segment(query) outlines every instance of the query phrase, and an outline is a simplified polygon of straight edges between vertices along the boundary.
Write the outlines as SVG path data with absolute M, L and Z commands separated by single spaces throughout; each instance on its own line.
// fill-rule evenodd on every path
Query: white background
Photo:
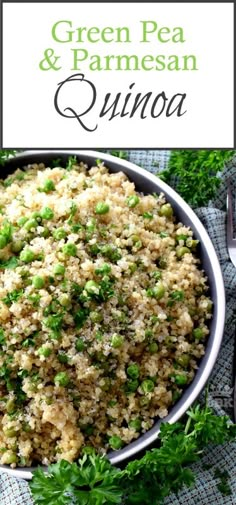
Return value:
M 132 4 L 128 3 L 100 4 L 78 3 L 3 3 L 3 147 L 93 148 L 102 147 L 158 148 L 179 147 L 233 147 L 233 4 L 187 3 L 154 3 Z M 54 97 L 58 83 L 76 72 L 72 70 L 72 57 L 71 48 L 85 48 L 92 54 L 123 54 L 156 55 L 161 54 L 196 55 L 199 71 L 89 71 L 85 63 L 80 70 L 96 85 L 98 98 L 96 104 L 85 120 L 89 125 L 99 124 L 97 130 L 92 133 L 86 132 L 76 119 L 67 119 L 59 115 L 54 108 Z M 111 92 L 114 100 L 116 93 L 121 92 L 124 99 L 132 82 L 136 82 L 132 94 L 153 92 L 153 98 L 163 91 L 170 99 L 176 92 L 187 93 L 186 105 L 187 113 L 180 118 L 173 116 L 168 118 L 163 114 L 157 119 L 149 118 L 141 120 L 137 113 L 132 119 L 118 117 L 110 121 L 106 117 L 98 119 L 105 93 Z M 129 26 L 132 43 L 88 43 L 78 44 L 75 37 L 72 43 L 57 43 L 52 39 L 51 30 L 54 23 L 61 19 L 72 20 L 74 29 L 81 26 L 116 27 Z M 184 28 L 185 43 L 160 43 L 154 35 L 150 43 L 140 44 L 140 20 L 155 20 L 160 28 L 164 26 L 171 28 L 179 26 Z M 39 66 L 46 48 L 54 48 L 55 54 L 61 56 L 60 63 L 63 67 L 60 71 L 40 71 Z M 87 98 L 73 95 L 72 102 L 65 105 L 82 108 L 82 101 Z

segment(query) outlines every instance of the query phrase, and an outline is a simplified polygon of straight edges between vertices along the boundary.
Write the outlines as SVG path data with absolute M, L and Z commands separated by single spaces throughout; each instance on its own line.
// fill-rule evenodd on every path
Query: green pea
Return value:
M 127 371 L 127 375 L 133 379 L 137 379 L 139 377 L 140 369 L 139 371 L 139 366 L 135 364 L 128 366 Z
M 207 312 L 210 313 L 212 312 L 213 306 L 213 302 L 209 300 L 207 304 Z
M 165 294 L 165 289 L 164 285 L 160 282 L 159 282 L 152 288 L 148 288 L 146 292 L 147 296 L 154 298 L 155 298 L 158 300 L 160 300 Z
M 194 317 L 197 313 L 197 309 L 195 307 L 191 306 L 188 308 L 188 312 L 191 317 Z
M 83 340 L 81 339 L 83 338 L 77 338 L 75 345 L 75 347 L 78 352 L 82 352 L 85 348 L 85 344 Z
M 176 337 L 173 335 L 167 335 L 165 338 L 164 343 L 167 348 L 171 349 L 175 347 L 176 345 Z
M 28 220 L 29 219 L 25 216 L 24 216 L 20 218 L 19 218 L 17 222 L 17 223 L 20 227 L 24 225 Z
M 153 354 L 157 352 L 158 350 L 158 344 L 156 342 L 152 342 L 149 347 L 149 350 L 151 354 Z
M 59 385 L 60 386 L 65 387 L 69 385 L 70 379 L 67 373 L 65 372 L 59 372 L 54 378 L 54 383 Z
M 194 338 L 198 340 L 202 339 L 204 335 L 204 333 L 202 329 L 203 328 L 197 327 L 199 328 L 195 328 L 192 333 L 193 333 Z
M 172 217 L 173 213 L 173 210 L 170 204 L 168 203 L 163 205 L 162 205 L 160 209 L 159 214 L 162 216 L 168 217 Z
M 137 235 L 132 235 L 131 237 L 132 241 L 134 244 L 138 244 L 140 241 L 140 237 Z
M 182 386 L 186 385 L 186 384 L 188 380 L 186 375 L 182 375 L 178 374 L 179 375 L 175 375 L 175 383 L 180 386 Z
M 144 396 L 143 396 L 139 399 L 139 403 L 141 407 L 145 407 L 149 405 L 150 403 L 150 401 L 148 397 Z
M 109 391 L 111 386 L 111 382 L 110 378 L 106 377 L 105 379 L 104 377 L 104 384 L 102 385 L 100 385 L 100 387 L 102 390 L 103 391 Z
M 136 431 L 140 431 L 141 429 L 141 421 L 138 417 L 137 419 L 131 420 L 128 425 L 129 427 L 130 428 L 135 430 Z
M 140 200 L 138 196 L 136 195 L 131 195 L 131 196 L 127 198 L 127 204 L 129 208 L 134 208 L 138 204 Z
M 43 288 L 45 284 L 45 280 L 42 277 L 38 276 L 34 276 L 32 279 L 32 284 L 35 289 L 41 289 Z
M 90 281 L 87 281 L 85 285 L 85 290 L 88 292 L 86 293 L 93 294 L 99 294 L 99 285 L 94 281 L 92 280 L 88 280 Z
M 5 463 L 9 465 L 15 463 L 19 462 L 18 461 L 18 458 L 16 454 L 12 452 L 13 453 L 9 453 L 5 458 Z
M 55 186 L 54 182 L 50 179 L 46 179 L 44 182 L 42 189 L 43 192 L 48 193 L 55 190 Z
M 59 297 L 59 301 L 60 305 L 64 306 L 62 307 L 67 307 L 71 304 L 71 300 L 68 294 L 65 293 L 63 294 Z
M 53 219 L 54 215 L 54 213 L 51 208 L 47 207 L 44 207 L 41 212 L 40 214 L 42 218 L 43 219 L 48 220 Z
M 123 444 L 123 442 L 121 438 L 116 435 L 112 435 L 114 436 L 110 437 L 108 442 L 109 442 L 110 447 L 114 450 L 118 450 L 122 448 Z
M 59 352 L 57 357 L 59 362 L 63 364 L 64 364 L 68 363 L 69 359 L 67 355 L 63 352 Z
M 36 211 L 32 213 L 31 218 L 35 219 L 39 224 L 42 220 L 41 216 L 39 212 Z
M 0 235 L 0 249 L 1 249 L 5 248 L 8 242 L 6 237 L 4 235 Z
M 60 228 L 56 229 L 53 233 L 53 237 L 57 240 L 65 239 L 67 235 L 67 233 L 63 228 Z
M 28 423 L 23 423 L 22 427 L 23 431 L 27 433 L 32 431 L 32 429 Z
M 182 246 L 184 247 L 180 247 L 176 249 L 176 255 L 178 259 L 179 257 L 179 259 L 183 257 L 186 253 L 190 253 L 190 249 L 188 247 Z
M 190 361 L 190 356 L 187 354 L 182 354 L 182 355 L 177 357 L 176 360 L 176 361 L 180 366 L 184 367 L 184 368 L 188 366 Z
M 189 237 L 186 241 L 186 246 L 191 249 L 196 249 L 197 246 L 199 242 L 198 240 L 195 240 Z
M 11 247 L 11 251 L 14 253 L 18 253 L 22 250 L 24 246 L 24 242 L 20 240 L 16 240 L 12 242 Z
M 167 267 L 167 260 L 163 257 L 162 257 L 158 259 L 158 262 L 159 268 L 164 269 Z
M 117 334 L 113 334 L 111 340 L 111 344 L 113 348 L 118 348 L 122 346 L 123 344 L 123 340 L 124 342 L 123 336 Z
M 77 248 L 75 244 L 71 243 L 68 243 L 64 245 L 62 249 L 63 253 L 67 255 L 67 256 L 71 256 L 75 257 L 77 253 Z
M 125 386 L 125 389 L 127 394 L 130 393 L 134 392 L 138 389 L 139 385 L 139 381 L 136 379 L 131 379 L 129 380 L 128 380 Z
M 111 266 L 105 263 L 100 267 L 95 269 L 95 273 L 98 275 L 101 274 L 101 275 L 105 274 L 109 274 L 111 271 Z
M 141 387 L 142 391 L 146 394 L 154 391 L 154 387 L 155 387 L 154 383 L 151 379 L 147 379 L 145 380 L 141 383 Z
M 24 228 L 28 231 L 30 231 L 38 226 L 38 222 L 34 219 L 30 219 L 25 223 Z
M 15 437 L 17 435 L 17 431 L 13 428 L 9 428 L 5 430 L 4 429 L 4 433 L 6 437 L 11 438 Z
M 34 252 L 30 249 L 24 249 L 20 254 L 20 260 L 24 262 L 24 263 L 28 263 L 32 262 L 35 258 L 35 256 Z
M 50 348 L 43 346 L 38 349 L 38 354 L 45 357 L 49 357 L 51 355 L 52 351 Z
M 40 236 L 44 238 L 48 238 L 50 235 L 50 230 L 46 227 L 45 226 L 41 232 L 40 231 Z
M 105 202 L 98 202 L 95 208 L 95 213 L 101 215 L 108 213 L 110 209 L 109 205 Z
M 163 297 L 165 294 L 165 289 L 164 285 L 160 282 L 158 282 L 153 288 L 153 295 L 156 299 L 160 300 L 159 299 L 163 298 Z
M 16 406 L 15 401 L 13 398 L 11 398 L 7 401 L 6 405 L 6 409 L 7 413 L 11 414 L 12 413 L 16 410 Z
M 92 311 L 91 313 L 90 311 L 90 318 L 93 323 L 98 323 L 102 321 L 103 320 L 103 316 L 101 312 L 96 311 Z
M 59 264 L 55 265 L 55 266 L 53 270 L 53 273 L 56 275 L 64 275 L 65 271 L 65 269 L 64 265 L 60 264 Z

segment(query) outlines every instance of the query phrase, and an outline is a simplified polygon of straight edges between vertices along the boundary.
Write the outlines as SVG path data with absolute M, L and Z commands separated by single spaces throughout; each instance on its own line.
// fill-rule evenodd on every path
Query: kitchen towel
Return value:
M 212 240 L 219 258 L 224 278 L 227 301 L 226 322 L 223 343 L 210 380 L 209 389 L 209 404 L 218 415 L 233 414 L 233 372 L 236 306 L 236 270 L 229 259 L 226 243 L 226 215 L 225 211 L 226 193 L 226 179 L 231 176 L 234 187 L 234 192 L 236 196 L 236 158 L 229 163 L 222 176 L 222 183 L 217 196 L 207 207 L 194 210 L 206 228 Z M 202 462 L 194 465 L 194 469 L 197 476 L 196 484 L 194 488 L 183 489 L 178 496 L 172 495 L 165 500 L 165 505 L 236 505 L 236 442 L 220 447 L 209 448 L 203 462 L 213 466 L 208 470 L 203 469 Z M 0 476 L 0 505 L 33 505 L 33 501 L 26 481 L 13 478 L 2 472 Z M 153 173 L 157 173 L 166 167 L 170 151 L 156 150 L 133 150 L 128 152 L 128 159 Z M 229 482 L 233 493 L 228 496 L 222 496 L 217 487 L 217 482 L 213 477 L 215 467 L 228 471 L 230 478 Z

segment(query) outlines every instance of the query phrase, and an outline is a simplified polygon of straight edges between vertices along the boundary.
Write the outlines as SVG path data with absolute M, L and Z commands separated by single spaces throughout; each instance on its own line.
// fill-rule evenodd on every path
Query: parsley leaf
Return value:
M 14 269 L 18 266 L 19 260 L 14 256 L 13 256 L 9 258 L 10 259 L 0 261 L 0 269 Z
M 24 291 L 25 290 L 21 289 L 19 290 L 13 290 L 13 291 L 8 293 L 6 297 L 4 297 L 2 301 L 8 306 L 9 306 L 13 303 L 18 301 L 21 296 L 23 295 Z
M 48 473 L 44 473 L 41 468 L 35 471 L 33 479 L 30 483 L 30 488 L 37 505 L 61 505 L 73 503 L 83 505 L 108 505 L 121 503 L 122 491 L 115 482 L 115 478 L 119 470 L 112 466 L 106 458 L 98 456 L 94 454 L 84 454 L 79 461 L 79 465 L 62 460 L 54 465 L 50 465 L 48 469 Z
M 73 169 L 74 165 L 77 165 L 77 160 L 76 156 L 69 156 L 66 167 L 66 170 L 71 171 Z
M 164 503 L 165 497 L 172 493 L 177 494 L 184 485 L 188 487 L 193 485 L 195 481 L 194 471 L 188 466 L 201 459 L 208 444 L 221 444 L 236 438 L 236 425 L 231 424 L 227 416 L 217 417 L 207 405 L 203 409 L 198 405 L 187 411 L 186 422 L 180 421 L 171 425 L 162 422 L 160 436 L 160 447 L 147 451 L 142 458 L 129 462 L 123 470 L 113 467 L 105 457 L 96 455 L 94 451 L 87 451 L 77 463 L 69 463 L 63 460 L 49 467 L 48 474 L 44 474 L 41 469 L 35 471 L 30 486 L 36 505 L 63 505 L 68 503 L 82 505 L 109 505 L 114 504 L 133 505 L 160 505 Z M 219 479 L 218 488 L 225 495 L 230 494 L 229 477 L 227 472 L 216 472 L 215 477 Z
M 221 181 L 218 173 L 222 171 L 226 163 L 233 158 L 235 151 L 231 150 L 172 150 L 167 169 L 157 174 L 163 180 L 168 183 L 174 182 L 177 191 L 190 205 L 194 207 L 206 205 L 215 195 Z
M 16 154 L 16 150 L 12 149 L 9 149 L 5 150 L 0 150 L 0 165 L 3 167 L 8 159 Z

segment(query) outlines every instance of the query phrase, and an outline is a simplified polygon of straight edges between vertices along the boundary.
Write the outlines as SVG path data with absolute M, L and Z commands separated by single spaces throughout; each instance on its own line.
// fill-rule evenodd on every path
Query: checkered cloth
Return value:
M 233 374 L 233 363 L 235 332 L 236 283 L 236 271 L 229 259 L 226 245 L 225 212 L 226 190 L 225 179 L 231 175 L 235 185 L 233 194 L 236 194 L 236 158 L 227 168 L 222 178 L 222 185 L 215 200 L 209 207 L 198 209 L 196 212 L 211 236 L 213 242 L 220 261 L 225 282 L 227 301 L 226 323 L 223 344 L 211 377 L 209 399 L 210 404 L 218 415 L 232 414 Z M 214 466 L 208 470 L 203 470 L 202 463 L 193 465 L 197 477 L 196 486 L 192 489 L 184 489 L 177 497 L 173 495 L 166 499 L 165 505 L 236 505 L 236 444 L 231 443 L 223 447 L 209 448 L 203 462 Z M 0 505 L 33 505 L 28 486 L 25 481 L 12 478 L 2 472 L 0 476 Z M 129 151 L 129 160 L 154 173 L 164 169 L 168 160 L 169 151 L 134 151 Z M 230 475 L 230 483 L 233 495 L 223 497 L 217 488 L 216 482 L 213 478 L 213 474 L 216 467 L 227 470 Z

